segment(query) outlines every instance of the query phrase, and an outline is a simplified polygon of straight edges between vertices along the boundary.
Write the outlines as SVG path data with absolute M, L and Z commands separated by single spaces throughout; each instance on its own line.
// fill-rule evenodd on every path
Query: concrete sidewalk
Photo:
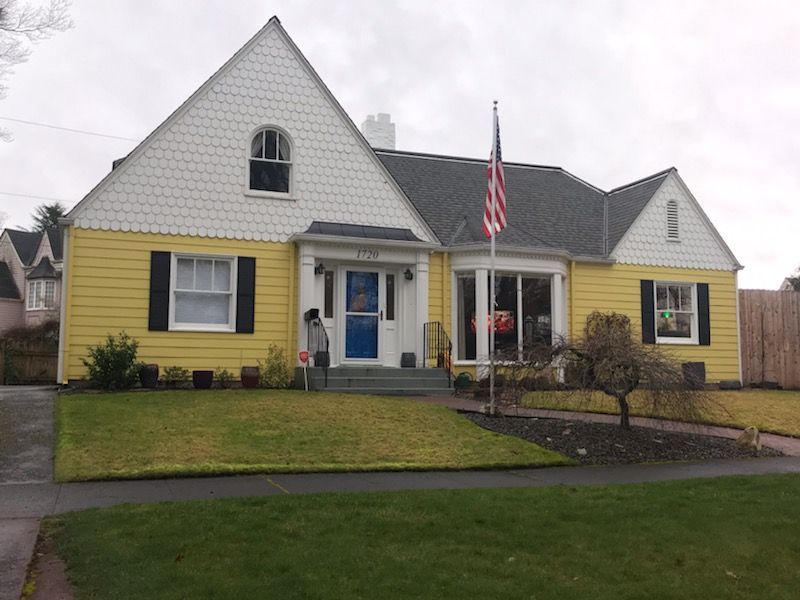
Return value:
M 300 474 L 286 474 L 106 482 L 8 484 L 0 486 L 0 515 L 7 519 L 33 518 L 96 507 L 104 507 L 127 503 L 149 503 L 153 502 L 328 492 L 364 492 L 408 490 L 537 487 L 560 485 L 571 486 L 636 483 L 724 476 L 787 473 L 800 473 L 800 457 L 777 457 L 773 458 L 634 465 L 566 467 L 480 471 L 390 472 Z

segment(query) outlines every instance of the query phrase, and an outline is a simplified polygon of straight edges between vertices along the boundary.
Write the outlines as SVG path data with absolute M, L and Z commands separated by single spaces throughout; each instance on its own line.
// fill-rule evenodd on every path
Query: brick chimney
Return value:
M 384 113 L 378 113 L 376 119 L 376 115 L 368 115 L 366 120 L 361 124 L 361 131 L 371 146 L 376 148 L 395 149 L 395 124 L 391 122 L 390 114 Z

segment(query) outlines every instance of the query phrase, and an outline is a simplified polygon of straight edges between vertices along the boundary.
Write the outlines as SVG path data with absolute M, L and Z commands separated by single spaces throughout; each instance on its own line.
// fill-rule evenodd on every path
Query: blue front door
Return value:
M 379 327 L 380 323 L 379 280 L 379 273 L 371 271 L 347 271 L 346 276 L 345 303 L 345 359 L 379 359 Z

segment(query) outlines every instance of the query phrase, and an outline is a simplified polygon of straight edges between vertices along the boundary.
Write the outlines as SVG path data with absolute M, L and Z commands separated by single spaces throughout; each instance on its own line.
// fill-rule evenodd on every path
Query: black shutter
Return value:
M 642 332 L 642 342 L 646 344 L 655 344 L 655 319 L 654 296 L 654 282 L 651 280 L 641 280 L 641 310 Z
M 149 314 L 148 329 L 154 331 L 167 331 L 169 327 L 169 298 L 171 253 L 153 251 L 151 255 L 150 279 Z
M 251 257 L 238 257 L 237 268 L 236 333 L 254 333 L 254 307 L 255 285 L 255 258 Z
M 697 292 L 698 312 L 698 339 L 699 345 L 703 345 L 707 346 L 711 344 L 710 326 L 709 291 L 709 285 L 706 283 L 696 283 Z

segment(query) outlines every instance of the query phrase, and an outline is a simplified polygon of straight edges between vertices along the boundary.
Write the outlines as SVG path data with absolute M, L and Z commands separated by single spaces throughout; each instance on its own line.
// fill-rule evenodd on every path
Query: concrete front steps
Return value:
M 328 369 L 326 387 L 324 369 L 315 367 L 308 369 L 309 389 L 322 391 L 358 393 L 381 395 L 423 395 L 448 393 L 452 388 L 447 371 L 439 368 L 402 368 L 375 366 L 337 366 Z M 298 387 L 303 388 L 303 374 L 301 368 L 296 373 L 296 383 Z

